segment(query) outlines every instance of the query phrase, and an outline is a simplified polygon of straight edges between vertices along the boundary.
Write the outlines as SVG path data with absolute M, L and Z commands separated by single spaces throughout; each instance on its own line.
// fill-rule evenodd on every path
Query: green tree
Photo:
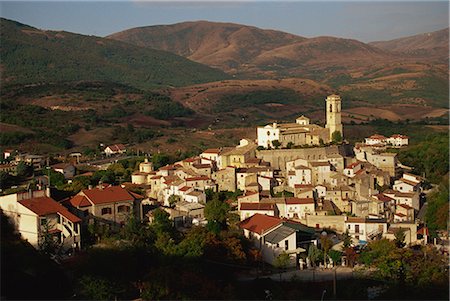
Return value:
M 159 208 L 158 208 L 153 211 L 153 222 L 151 225 L 157 235 L 158 236 L 159 236 L 164 233 L 168 233 L 169 235 L 173 234 L 174 230 L 174 227 L 172 222 L 169 218 L 170 215 L 165 211 Z
M 335 250 L 330 250 L 328 254 L 328 255 L 332 260 L 334 265 L 337 265 L 341 260 L 342 256 L 342 252 Z
M 274 140 L 273 142 L 272 140 L 272 144 L 277 150 L 281 145 L 281 144 L 278 140 Z
M 176 195 L 170 195 L 168 199 L 169 205 L 170 207 L 174 207 L 176 203 L 178 203 L 180 200 L 180 196 Z
M 59 251 L 62 245 L 57 236 L 56 236 L 50 232 L 54 227 L 54 225 L 47 219 L 46 218 L 43 224 L 41 224 L 41 231 L 38 244 L 39 250 L 45 254 L 50 255 L 56 255 Z
M 321 255 L 321 253 L 319 249 L 314 244 L 310 244 L 308 251 L 308 256 L 313 266 L 315 266 L 317 262 Z
M 157 153 L 152 155 L 152 162 L 155 170 L 156 170 L 163 166 L 167 165 L 170 161 L 170 159 L 168 155 L 160 153 Z
M 278 255 L 275 259 L 274 264 L 275 267 L 279 269 L 279 273 L 280 279 L 281 281 L 281 277 L 282 273 L 287 267 L 290 262 L 290 256 L 284 251 Z
M 400 228 L 396 230 L 394 234 L 395 237 L 394 242 L 397 248 L 402 248 L 406 245 L 405 240 L 405 229 Z
M 115 295 L 115 291 L 114 286 L 111 282 L 105 279 L 92 276 L 83 276 L 79 282 L 81 287 L 81 291 L 83 295 L 92 300 L 113 300 Z
M 352 239 L 351 241 L 351 236 L 349 235 L 348 228 L 345 233 L 343 235 L 343 248 L 341 249 L 345 250 L 345 249 L 350 247 L 351 245 Z
M 332 246 L 332 242 L 328 235 L 321 235 L 320 239 L 321 243 L 321 245 L 323 252 L 324 259 L 324 263 L 325 267 L 327 265 L 326 260 L 328 253 L 329 250 Z
M 204 210 L 205 217 L 208 222 L 208 229 L 215 233 L 217 233 L 226 228 L 226 222 L 228 213 L 230 208 L 228 204 L 217 199 L 208 202 L 207 203 Z
M 332 142 L 335 143 L 341 143 L 342 141 L 342 133 L 341 135 L 340 131 L 335 131 L 334 133 L 333 131 L 332 138 Z
M 33 172 L 33 167 L 29 164 L 25 163 L 24 161 L 20 161 L 17 166 L 16 169 L 16 173 L 18 177 L 26 177 L 31 176 L 31 175 Z

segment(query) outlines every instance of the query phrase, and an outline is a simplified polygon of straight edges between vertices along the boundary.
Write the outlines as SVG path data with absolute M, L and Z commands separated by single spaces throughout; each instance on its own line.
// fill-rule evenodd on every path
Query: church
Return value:
M 302 115 L 303 116 L 297 118 L 295 123 L 274 123 L 263 126 L 257 128 L 257 137 L 258 145 L 266 148 L 283 147 L 287 147 L 290 142 L 290 146 L 311 145 L 319 145 L 322 143 L 330 143 L 333 139 L 333 134 L 343 136 L 343 128 L 341 120 L 341 99 L 339 95 L 333 95 L 328 96 L 326 99 L 326 123 L 325 128 L 315 124 L 310 124 L 310 119 Z

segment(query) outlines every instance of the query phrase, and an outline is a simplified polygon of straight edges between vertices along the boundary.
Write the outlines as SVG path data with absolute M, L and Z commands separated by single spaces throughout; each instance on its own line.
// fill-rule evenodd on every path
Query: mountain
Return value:
M 231 71 L 248 62 L 265 52 L 288 44 L 305 40 L 305 38 L 282 32 L 271 30 L 264 30 L 254 27 L 230 23 L 222 23 L 202 21 L 195 22 L 187 22 L 170 25 L 153 26 L 134 28 L 117 33 L 108 36 L 108 38 L 146 47 L 168 51 L 208 65 L 218 67 L 227 71 Z
M 169 52 L 136 46 L 118 41 L 92 36 L 83 35 L 62 31 L 45 31 L 3 18 L 0 19 L 1 59 L 2 85 L 19 84 L 29 84 L 72 81 L 102 81 L 115 82 L 141 88 L 149 88 L 157 86 L 179 86 L 221 80 L 230 77 L 221 71 L 189 60 Z
M 308 75 L 308 71 L 322 65 L 342 67 L 352 65 L 357 61 L 357 65 L 370 65 L 380 61 L 386 61 L 391 60 L 393 56 L 385 51 L 354 40 L 329 37 L 307 38 L 273 30 L 265 30 L 254 27 L 236 24 L 199 21 L 160 26 L 153 26 L 134 28 L 110 35 L 108 38 L 146 47 L 169 51 L 204 64 L 220 68 L 229 73 L 243 73 L 247 76 L 256 72 L 267 76 L 274 72 L 278 74 L 283 74 Z M 303 74 L 298 74 L 299 66 L 303 70 Z M 308 70 L 304 70 L 306 66 Z
M 449 51 L 449 28 L 443 29 L 442 30 L 405 37 L 387 41 L 379 41 L 371 42 L 368 44 L 387 51 L 423 56 L 423 55 L 430 56 L 437 56 L 448 61 Z

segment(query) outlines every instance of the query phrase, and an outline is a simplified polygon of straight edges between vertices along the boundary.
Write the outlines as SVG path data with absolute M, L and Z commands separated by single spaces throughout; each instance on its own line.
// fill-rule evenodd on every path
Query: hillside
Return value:
M 379 41 L 371 42 L 368 44 L 387 51 L 423 56 L 424 55 L 436 57 L 448 60 L 449 52 L 449 28 L 443 29 L 442 30 L 405 37 L 387 41 Z
M 157 86 L 180 86 L 229 78 L 222 71 L 205 66 L 168 52 L 139 47 L 113 40 L 92 36 L 88 36 L 61 31 L 44 31 L 16 22 L 1 18 L 0 23 L 2 85 L 47 83 L 52 82 L 79 81 L 101 81 L 116 82 L 140 88 L 149 88 Z
M 222 23 L 202 21 L 196 22 L 187 22 L 170 25 L 153 26 L 134 28 L 110 35 L 108 38 L 125 42 L 145 47 L 169 51 L 207 65 L 217 67 L 229 72 L 235 72 L 255 57 L 260 55 L 265 52 L 282 46 L 288 44 L 305 40 L 305 38 L 282 32 L 271 30 L 264 30 L 254 27 L 228 23 Z
M 324 37 L 306 38 L 274 30 L 265 30 L 243 25 L 236 24 L 199 21 L 160 26 L 154 26 L 135 28 L 113 34 L 107 37 L 142 46 L 170 51 L 201 63 L 220 68 L 226 72 L 234 75 L 236 79 L 264 79 L 307 78 L 329 86 L 337 92 L 352 100 L 363 101 L 373 105 L 382 105 L 395 103 L 443 107 L 448 107 L 448 60 L 437 59 L 433 56 L 416 53 L 401 53 L 355 40 L 332 37 Z M 444 47 L 448 56 L 447 38 L 441 33 L 433 35 L 437 51 L 441 51 L 439 47 Z

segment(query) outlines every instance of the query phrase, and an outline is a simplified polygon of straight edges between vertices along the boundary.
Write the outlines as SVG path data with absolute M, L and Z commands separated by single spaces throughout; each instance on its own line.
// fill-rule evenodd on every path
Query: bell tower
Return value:
M 343 128 L 341 120 L 341 99 L 339 95 L 332 94 L 334 95 L 329 95 L 326 99 L 326 125 L 325 127 L 329 129 L 329 136 L 331 142 L 332 136 L 334 132 L 339 131 L 343 138 Z

